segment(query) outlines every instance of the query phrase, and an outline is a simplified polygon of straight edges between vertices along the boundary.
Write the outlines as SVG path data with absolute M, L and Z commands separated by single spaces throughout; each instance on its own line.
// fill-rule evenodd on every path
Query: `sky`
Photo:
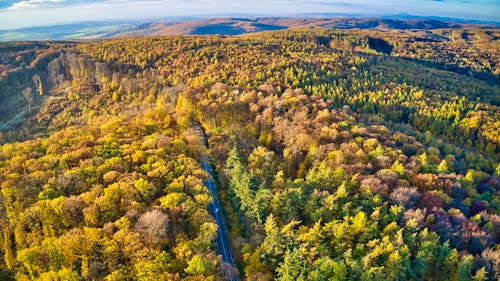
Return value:
M 221 16 L 299 16 L 305 14 L 331 14 L 363 16 L 386 16 L 404 14 L 419 16 L 445 17 L 500 22 L 500 0 L 355 0 L 351 1 L 345 0 L 89 0 L 0 0 L 0 30 L 88 21 L 121 20 L 142 20 L 184 16 L 216 17 Z

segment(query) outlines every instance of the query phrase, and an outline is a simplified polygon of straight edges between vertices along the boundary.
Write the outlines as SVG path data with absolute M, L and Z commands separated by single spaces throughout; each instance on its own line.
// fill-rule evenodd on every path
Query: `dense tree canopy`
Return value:
M 217 171 L 217 182 L 241 276 L 249 280 L 491 280 L 500 278 L 500 127 L 498 59 L 498 32 L 481 30 L 437 30 L 424 35 L 416 31 L 396 32 L 375 30 L 353 31 L 301 29 L 225 38 L 214 36 L 184 36 L 131 38 L 94 42 L 21 44 L 9 51 L 19 53 L 19 60 L 11 53 L 0 81 L 1 120 L 0 151 L 0 279 L 39 280 L 215 280 L 221 278 L 223 265 L 214 248 L 217 226 L 207 210 L 213 197 L 203 183 L 210 176 L 200 168 L 199 158 L 208 154 Z M 209 136 L 209 151 L 192 128 L 197 121 Z

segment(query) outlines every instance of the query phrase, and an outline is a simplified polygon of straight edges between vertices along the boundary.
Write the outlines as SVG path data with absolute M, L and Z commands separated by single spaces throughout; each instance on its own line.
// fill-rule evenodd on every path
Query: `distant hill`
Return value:
M 265 31 L 295 28 L 309 28 L 318 27 L 330 29 L 395 29 L 404 30 L 415 29 L 428 30 L 446 28 L 457 28 L 474 25 L 467 23 L 447 22 L 431 19 L 393 19 L 371 18 L 267 18 L 219 18 L 192 20 L 180 19 L 169 21 L 141 22 L 86 22 L 62 25 L 35 27 L 12 30 L 0 30 L 0 41 L 33 40 L 87 39 L 163 35 L 185 35 L 189 34 L 206 35 L 210 34 L 231 35 L 237 35 Z M 478 28 L 498 28 L 494 25 L 479 24 L 473 24 Z
M 113 37 L 134 36 L 157 35 L 206 34 L 236 35 L 263 31 L 296 28 L 306 28 L 316 27 L 342 29 L 352 29 L 356 28 L 363 29 L 424 29 L 455 28 L 463 26 L 465 24 L 453 23 L 448 23 L 435 20 L 400 20 L 369 18 L 336 18 L 332 19 L 314 18 L 219 18 L 215 19 L 208 19 L 178 23 L 166 22 L 155 22 L 133 30 L 113 35 Z
M 290 27 L 290 24 L 283 24 L 281 19 L 271 19 L 266 18 L 250 19 L 225 18 L 219 18 L 215 19 L 207 19 L 192 21 L 178 23 L 172 22 L 154 22 L 137 29 L 117 34 L 112 37 L 133 36 L 156 35 L 172 35 L 195 34 L 201 35 L 206 34 L 236 35 L 263 31 L 285 29 Z

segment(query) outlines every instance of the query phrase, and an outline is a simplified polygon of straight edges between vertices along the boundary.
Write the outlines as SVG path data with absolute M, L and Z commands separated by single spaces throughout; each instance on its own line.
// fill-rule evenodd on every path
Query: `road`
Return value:
M 218 253 L 222 256 L 223 266 L 223 279 L 229 281 L 238 281 L 238 272 L 235 265 L 232 254 L 229 241 L 224 223 L 223 213 L 223 209 L 219 202 L 216 188 L 213 179 L 214 175 L 207 157 L 202 155 L 201 160 L 201 166 L 203 170 L 210 174 L 211 178 L 205 180 L 204 183 L 212 194 L 213 198 L 213 202 L 209 204 L 209 213 L 215 220 L 218 226 L 218 234 L 216 240 Z M 202 140 L 205 145 L 207 145 L 206 138 L 203 131 L 197 123 L 193 127 Z

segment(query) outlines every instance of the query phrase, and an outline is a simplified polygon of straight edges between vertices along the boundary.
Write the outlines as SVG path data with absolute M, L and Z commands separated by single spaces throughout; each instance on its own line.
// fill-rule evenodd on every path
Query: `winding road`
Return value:
M 201 156 L 201 166 L 203 170 L 210 174 L 211 178 L 204 181 L 205 185 L 213 195 L 213 202 L 209 204 L 209 213 L 215 220 L 218 226 L 218 234 L 216 241 L 218 253 L 221 254 L 223 263 L 223 272 L 222 272 L 224 280 L 231 281 L 238 281 L 238 272 L 235 265 L 232 254 L 229 241 L 224 223 L 223 214 L 222 215 L 223 209 L 219 202 L 217 193 L 213 179 L 213 174 L 214 175 L 207 156 Z M 207 146 L 206 136 L 199 125 L 195 124 L 193 127 L 194 129 L 202 140 L 205 146 Z

